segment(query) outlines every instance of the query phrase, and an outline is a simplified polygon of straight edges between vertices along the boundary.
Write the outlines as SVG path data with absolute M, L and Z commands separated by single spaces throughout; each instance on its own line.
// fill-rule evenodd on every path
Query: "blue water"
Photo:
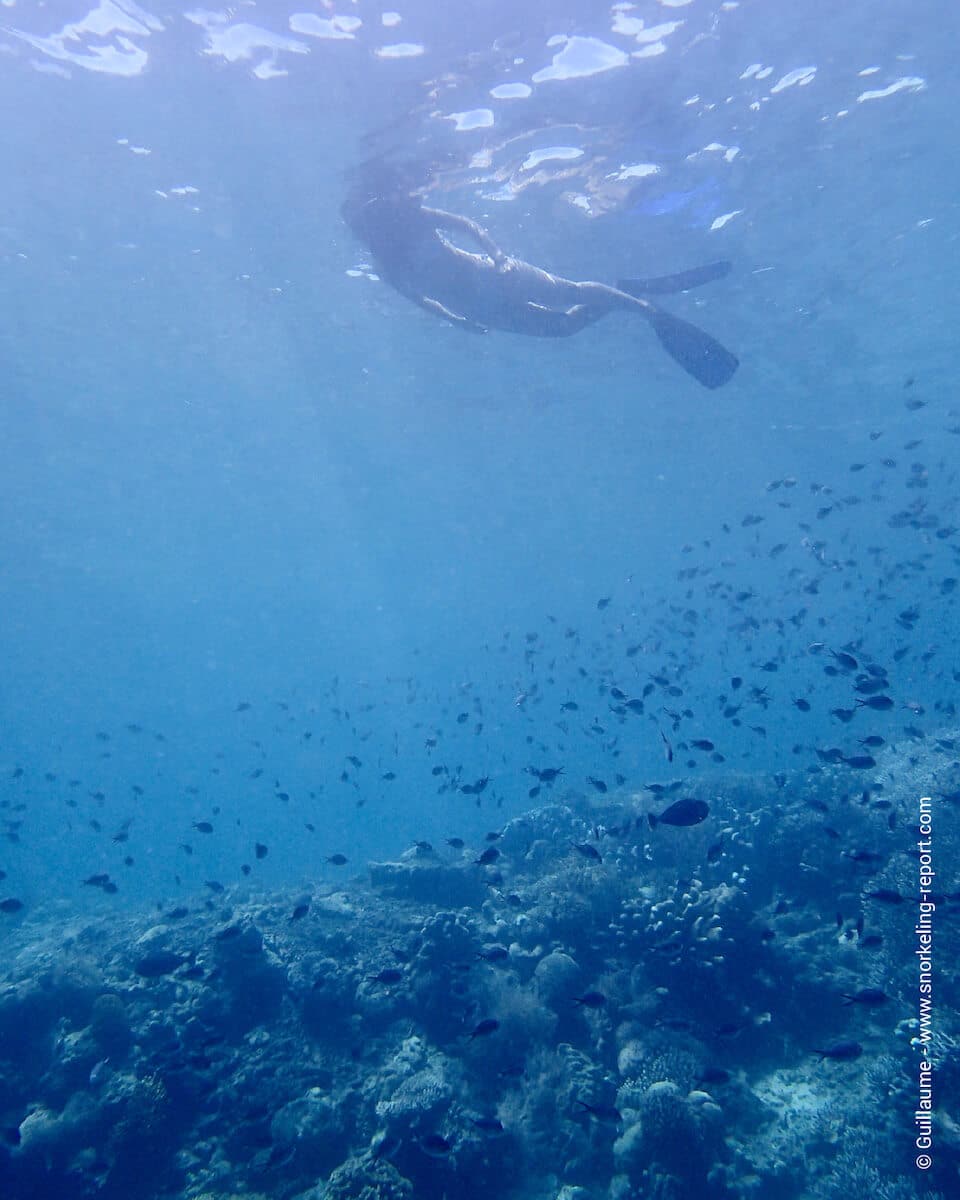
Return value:
M 254 876 L 264 888 L 293 888 L 344 877 L 325 858 L 345 852 L 355 872 L 420 840 L 479 839 L 532 807 L 530 767 L 563 766 L 563 779 L 535 799 L 577 802 L 592 792 L 585 778 L 624 776 L 624 794 L 675 776 L 720 789 L 733 771 L 764 779 L 817 766 L 816 747 L 857 754 L 868 732 L 905 747 L 955 727 L 957 558 L 955 216 L 956 11 L 944 0 L 781 3 L 726 2 L 403 4 L 393 14 L 363 1 L 303 10 L 271 2 L 226 9 L 6 0 L 0 9 L 0 366 L 4 395 L 0 463 L 0 863 L 3 890 L 36 922 L 147 909 L 199 893 L 208 879 L 234 886 L 258 839 L 271 849 Z M 642 321 L 617 313 L 570 339 L 463 333 L 388 289 L 338 214 L 351 168 L 378 152 L 429 162 L 427 202 L 477 219 L 507 251 L 576 280 L 664 275 L 724 258 L 735 265 L 728 278 L 662 302 L 734 350 L 742 364 L 729 385 L 710 393 L 677 368 Z M 849 678 L 824 675 L 831 648 L 885 665 L 897 708 L 840 724 L 830 709 L 851 705 Z M 641 716 L 611 713 L 611 685 L 633 696 L 662 675 Z M 490 777 L 480 805 L 430 772 L 442 763 L 463 782 Z M 111 897 L 81 882 L 100 871 L 120 885 Z M 741 725 L 722 716 L 743 676 Z M 675 745 L 710 738 L 724 761 Z

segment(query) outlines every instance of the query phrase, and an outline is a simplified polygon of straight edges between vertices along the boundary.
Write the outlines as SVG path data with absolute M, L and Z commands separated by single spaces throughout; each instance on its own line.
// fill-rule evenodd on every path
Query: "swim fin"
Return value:
M 663 347 L 685 371 L 707 388 L 714 389 L 726 384 L 736 371 L 740 361 L 733 354 L 708 334 L 692 324 L 661 310 L 651 308 L 646 315 Z
M 626 279 L 617 281 L 616 288 L 632 296 L 641 298 L 648 295 L 658 295 L 678 293 L 723 278 L 730 273 L 733 264 L 728 261 L 719 261 L 672 275 L 647 279 Z

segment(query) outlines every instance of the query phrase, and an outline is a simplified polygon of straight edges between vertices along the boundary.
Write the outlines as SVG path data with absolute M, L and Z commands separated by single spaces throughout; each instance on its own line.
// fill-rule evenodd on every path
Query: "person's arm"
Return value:
M 498 267 L 507 257 L 484 228 L 469 218 L 441 210 L 425 207 L 421 211 L 436 222 L 436 229 L 465 233 L 472 237 L 492 259 Z

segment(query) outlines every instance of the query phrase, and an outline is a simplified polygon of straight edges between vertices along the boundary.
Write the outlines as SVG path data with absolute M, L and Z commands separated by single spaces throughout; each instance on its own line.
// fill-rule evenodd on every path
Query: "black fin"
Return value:
M 694 288 L 725 277 L 732 271 L 732 264 L 728 261 L 720 261 L 667 276 L 644 279 L 626 279 L 617 281 L 616 288 L 634 297 L 643 297 L 649 295 L 673 294 Z
M 707 388 L 714 389 L 726 384 L 737 370 L 739 359 L 708 334 L 692 324 L 663 311 L 655 309 L 646 314 L 661 344 L 682 368 Z

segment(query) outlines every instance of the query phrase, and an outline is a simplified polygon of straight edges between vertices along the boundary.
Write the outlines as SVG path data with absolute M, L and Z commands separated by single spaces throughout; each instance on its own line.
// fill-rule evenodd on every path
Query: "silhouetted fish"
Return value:
M 821 1062 L 828 1058 L 837 1061 L 851 1061 L 859 1058 L 863 1051 L 863 1047 L 859 1042 L 851 1041 L 839 1041 L 821 1049 L 816 1049 L 812 1052 L 820 1055 Z
M 152 979 L 158 978 L 172 973 L 188 961 L 187 957 L 168 950 L 154 950 L 144 955 L 134 963 L 134 969 L 137 974 L 145 978 Z
M 658 816 L 652 813 L 648 813 L 648 820 L 651 830 L 661 823 L 679 827 L 688 827 L 701 823 L 709 816 L 709 806 L 704 800 L 687 797 L 674 802 Z

